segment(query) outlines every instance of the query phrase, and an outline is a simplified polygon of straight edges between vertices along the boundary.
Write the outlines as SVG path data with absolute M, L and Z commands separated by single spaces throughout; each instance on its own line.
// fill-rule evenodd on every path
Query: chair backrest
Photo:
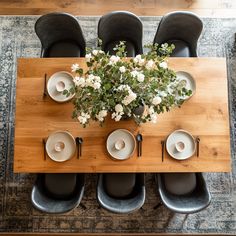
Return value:
M 173 40 L 181 40 L 185 42 L 189 45 L 192 57 L 193 56 L 197 56 L 196 50 L 197 48 L 197 42 L 200 35 L 202 31 L 203 25 L 203 24 L 200 18 L 196 15 L 190 12 L 178 11 L 174 12 L 172 12 L 164 16 L 163 17 L 159 25 L 154 39 L 154 43 L 162 44 L 163 43 Z
M 79 46 L 81 50 L 81 56 L 85 56 L 85 49 L 86 45 L 82 30 L 76 18 L 73 16 L 69 14 L 65 13 L 60 13 L 56 12 L 54 13 L 50 13 L 42 16 L 36 21 L 35 26 L 35 31 L 41 42 L 42 46 L 42 50 L 47 50 L 50 46 L 56 42 L 63 41 L 71 41 L 69 40 L 76 42 Z
M 116 11 L 109 13 L 101 17 L 98 24 L 98 36 L 102 41 L 102 49 L 104 50 L 105 45 L 113 41 L 127 41 L 125 40 L 132 42 L 134 45 L 136 50 L 136 54 L 141 54 L 143 51 L 142 46 L 143 28 L 141 20 L 135 15 L 133 13 L 125 11 Z
M 165 206 L 172 211 L 184 214 L 196 213 L 204 209 L 210 204 L 211 200 L 211 196 L 203 176 L 202 173 L 195 173 L 196 175 L 196 182 L 197 180 L 196 188 L 190 193 L 183 195 L 176 195 L 169 192 L 166 188 L 163 174 L 158 174 L 157 176 L 158 186 L 158 190 L 162 201 Z

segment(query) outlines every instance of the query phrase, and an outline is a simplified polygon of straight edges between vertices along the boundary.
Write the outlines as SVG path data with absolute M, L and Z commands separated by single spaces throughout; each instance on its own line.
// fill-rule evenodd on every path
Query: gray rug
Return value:
M 39 57 L 40 49 L 40 43 L 34 32 L 34 23 L 38 17 L 20 17 L 10 16 L 8 17 L 0 17 L 0 231 L 35 232 L 88 232 L 153 233 L 157 232 L 180 233 L 213 233 L 236 234 L 236 156 L 235 132 L 236 128 L 236 49 L 234 45 L 234 34 L 236 30 L 236 19 L 224 19 L 204 18 L 204 29 L 199 44 L 198 51 L 199 57 L 218 57 L 227 56 L 230 110 L 232 165 L 232 173 L 206 173 L 205 177 L 212 195 L 212 203 L 207 209 L 199 213 L 186 216 L 172 213 L 163 206 L 155 210 L 153 208 L 159 201 L 153 174 L 147 174 L 146 186 L 147 192 L 147 198 L 143 208 L 134 213 L 126 215 L 115 215 L 99 208 L 96 199 L 96 181 L 97 175 L 90 174 L 86 176 L 86 184 L 85 193 L 82 203 L 88 208 L 85 210 L 79 207 L 71 212 L 63 215 L 51 215 L 43 214 L 32 208 L 30 200 L 30 193 L 36 175 L 28 174 L 13 174 L 14 114 L 16 71 L 16 58 L 21 57 Z M 89 46 L 95 46 L 96 32 L 98 17 L 78 17 Z M 144 43 L 152 42 L 160 19 L 159 17 L 142 17 L 144 28 Z

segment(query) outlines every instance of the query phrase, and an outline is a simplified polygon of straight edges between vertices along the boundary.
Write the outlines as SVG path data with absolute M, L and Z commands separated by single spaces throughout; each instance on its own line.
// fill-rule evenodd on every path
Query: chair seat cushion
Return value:
M 134 57 L 136 56 L 136 52 L 134 44 L 128 41 L 126 41 L 125 44 L 127 53 L 127 57 Z M 109 52 L 111 56 L 112 55 L 115 55 L 116 53 L 117 52 L 113 50 L 116 46 L 117 45 L 121 42 L 119 41 L 113 41 L 111 42 L 104 46 L 106 47 L 104 48 L 105 52 Z
M 183 195 L 191 193 L 196 187 L 197 183 L 196 178 L 196 174 L 194 173 L 173 173 L 169 174 L 164 174 L 164 183 L 167 191 L 171 193 L 172 194 L 179 195 Z
M 175 49 L 173 51 L 171 55 L 171 57 L 191 57 L 191 54 L 190 49 L 188 45 L 188 44 L 181 40 L 173 40 L 166 42 L 169 44 L 173 44 L 175 45 Z
M 79 46 L 73 41 L 60 41 L 58 42 L 53 44 L 45 53 L 45 57 L 80 57 L 80 53 L 81 54 Z
M 135 187 L 136 175 L 131 173 L 132 174 L 121 173 L 123 174 L 104 174 L 104 187 L 108 195 L 112 197 L 119 198 L 124 198 L 129 196 L 133 191 Z
M 76 174 L 45 174 L 45 187 L 48 193 L 53 197 L 59 199 L 67 198 L 71 196 L 74 192 L 76 185 Z

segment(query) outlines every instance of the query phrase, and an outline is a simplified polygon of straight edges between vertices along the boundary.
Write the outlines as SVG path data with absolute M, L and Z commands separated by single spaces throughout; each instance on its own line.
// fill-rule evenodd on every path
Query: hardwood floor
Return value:
M 57 0 L 0 0 L 0 15 L 39 15 L 55 11 L 62 11 L 77 15 L 101 15 L 107 12 L 117 10 L 125 10 L 130 11 L 138 15 L 163 15 L 168 12 L 178 10 L 185 10 L 194 12 L 202 16 L 213 17 L 236 17 L 236 0 L 127 0 Z

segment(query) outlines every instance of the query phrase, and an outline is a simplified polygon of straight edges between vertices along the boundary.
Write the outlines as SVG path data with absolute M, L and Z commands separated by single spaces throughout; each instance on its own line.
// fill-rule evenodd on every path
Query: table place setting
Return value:
M 44 86 L 43 97 L 44 99 L 47 95 L 48 94 L 51 99 L 59 103 L 67 102 L 73 98 L 75 94 L 71 93 L 70 95 L 66 96 L 63 94 L 64 90 L 70 90 L 73 84 L 73 79 L 74 79 L 73 75 L 66 71 L 58 71 L 50 76 L 50 77 L 47 82 L 47 75 L 45 72 L 44 82 Z
M 83 138 L 79 137 L 74 138 L 70 132 L 66 131 L 57 131 L 50 134 L 47 139 L 45 138 L 42 139 L 44 151 L 44 160 L 46 160 L 46 156 L 47 156 L 52 160 L 56 162 L 63 162 L 68 160 L 72 158 L 74 155 L 77 148 L 77 159 L 79 159 L 82 155 L 82 150 Z
M 195 153 L 197 157 L 199 157 L 199 153 L 200 139 L 198 135 L 195 139 L 188 131 L 181 129 L 177 130 L 176 130 L 169 134 L 166 140 L 161 140 L 162 152 L 162 162 L 164 162 L 164 156 L 165 150 L 166 150 L 169 156 L 177 160 L 185 160 L 191 157 L 192 157 Z

